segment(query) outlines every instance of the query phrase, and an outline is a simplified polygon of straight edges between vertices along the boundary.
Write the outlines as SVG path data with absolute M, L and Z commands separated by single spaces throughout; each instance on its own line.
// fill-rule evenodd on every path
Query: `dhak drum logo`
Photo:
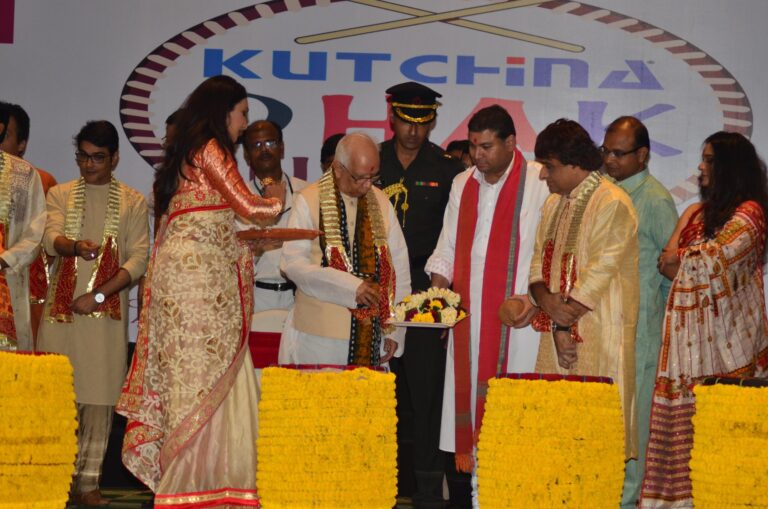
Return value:
M 497 102 L 509 110 L 515 120 L 520 148 L 531 157 L 536 133 L 559 117 L 578 120 L 600 145 L 607 123 L 621 115 L 635 115 L 646 123 L 651 134 L 651 168 L 680 204 L 697 194 L 695 171 L 703 139 L 720 128 L 751 136 L 753 120 L 749 99 L 735 77 L 700 47 L 659 26 L 621 13 L 580 2 L 515 0 L 492 3 L 464 0 L 275 0 L 220 14 L 170 37 L 139 62 L 131 72 L 120 95 L 121 122 L 131 144 L 151 166 L 162 159 L 163 120 L 204 77 L 227 73 L 242 82 L 250 94 L 251 119 L 268 118 L 285 127 L 287 156 L 292 157 L 295 175 L 315 180 L 320 168 L 307 167 L 306 161 L 317 154 L 323 139 L 332 133 L 363 129 L 382 140 L 390 136 L 384 90 L 399 81 L 419 81 L 443 94 L 437 125 L 429 138 L 442 146 L 451 139 L 466 138 L 466 122 L 476 110 Z M 674 9 L 664 19 L 677 19 Z

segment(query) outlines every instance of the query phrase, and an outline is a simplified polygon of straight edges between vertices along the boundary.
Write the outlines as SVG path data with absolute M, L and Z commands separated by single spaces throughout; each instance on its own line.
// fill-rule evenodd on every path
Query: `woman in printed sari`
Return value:
M 766 185 L 766 168 L 748 139 L 738 133 L 718 132 L 704 140 L 699 179 L 701 201 L 688 208 L 681 217 L 671 239 L 659 259 L 659 271 L 673 281 L 666 308 L 663 337 L 651 414 L 650 435 L 641 503 L 642 508 L 689 508 L 693 506 L 689 464 L 693 442 L 692 417 L 696 409 L 692 387 L 704 377 L 715 375 L 733 377 L 764 377 L 768 372 L 768 325 L 763 284 L 766 238 L 766 212 L 768 208 L 768 189 Z
M 236 214 L 257 221 L 273 217 L 281 211 L 282 186 L 269 186 L 264 198 L 251 194 L 240 176 L 234 156 L 236 140 L 246 130 L 248 109 L 245 89 L 230 77 L 218 76 L 206 80 L 188 97 L 177 123 L 177 133 L 156 176 L 154 187 L 156 217 L 161 217 L 145 286 L 136 351 L 116 410 L 129 418 L 123 448 L 123 462 L 135 475 L 155 492 L 155 507 L 253 506 L 258 504 L 255 487 L 257 408 L 257 396 L 253 369 L 247 345 L 252 295 L 253 272 L 250 251 L 235 235 L 234 220 Z

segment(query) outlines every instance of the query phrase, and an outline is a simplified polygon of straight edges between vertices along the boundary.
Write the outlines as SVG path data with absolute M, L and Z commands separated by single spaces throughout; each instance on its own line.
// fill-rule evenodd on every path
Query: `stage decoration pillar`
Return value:
M 72 366 L 66 356 L 52 354 L 40 355 L 0 352 L 0 386 L 3 392 L 0 398 L 0 509 L 60 509 L 66 506 L 77 450 L 76 430 L 77 426 Z
M 298 369 L 268 367 L 262 371 L 262 389 L 259 412 L 257 487 L 262 505 L 265 509 L 283 509 L 304 507 L 336 509 L 345 508 L 391 509 L 395 505 L 397 489 L 395 387 L 395 375 L 370 369 L 350 369 L 338 367 L 302 366 Z
M 692 420 L 694 432 L 690 464 L 693 496 L 696 509 L 747 508 L 768 507 L 768 386 L 768 381 L 743 379 L 734 382 L 743 386 L 730 384 L 735 380 L 719 380 L 712 386 L 698 385 L 694 387 L 696 410 Z
M 619 391 L 609 378 L 595 377 L 525 374 L 491 379 L 478 444 L 478 490 L 480 505 L 483 509 L 506 509 L 514 507 L 619 507 L 624 477 L 624 429 Z

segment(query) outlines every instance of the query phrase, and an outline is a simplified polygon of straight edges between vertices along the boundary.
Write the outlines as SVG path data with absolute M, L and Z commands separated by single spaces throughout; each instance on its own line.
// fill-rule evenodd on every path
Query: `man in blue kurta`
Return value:
M 638 222 L 640 293 L 640 304 L 636 336 L 636 407 L 638 438 L 638 460 L 628 460 L 621 506 L 628 509 L 635 507 L 643 477 L 646 448 L 648 442 L 651 404 L 661 342 L 665 303 L 670 282 L 659 273 L 656 266 L 657 260 L 673 231 L 677 221 L 678 215 L 670 194 L 664 186 L 649 173 L 650 142 L 647 128 L 636 118 L 627 116 L 616 119 L 608 126 L 602 148 L 605 170 L 630 197 L 636 210 Z

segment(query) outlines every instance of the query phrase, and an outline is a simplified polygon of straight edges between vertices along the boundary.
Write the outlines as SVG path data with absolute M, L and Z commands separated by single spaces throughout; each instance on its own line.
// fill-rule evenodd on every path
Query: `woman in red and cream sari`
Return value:
M 650 437 L 640 506 L 644 508 L 689 508 L 694 506 L 689 464 L 693 442 L 692 416 L 696 412 L 692 387 L 704 377 L 715 375 L 733 377 L 764 377 L 768 372 L 768 324 L 763 283 L 766 239 L 766 212 L 768 205 L 765 164 L 759 159 L 754 147 L 745 137 L 737 133 L 717 132 L 705 140 L 699 178 L 702 201 L 689 207 L 683 214 L 673 235 L 659 260 L 659 270 L 673 281 L 667 303 L 662 344 L 651 412 Z
M 252 295 L 252 257 L 246 245 L 236 238 L 234 223 L 235 214 L 257 221 L 274 217 L 281 211 L 281 185 L 271 186 L 263 198 L 249 193 L 238 171 L 234 155 L 234 144 L 247 127 L 246 90 L 232 78 L 220 76 L 206 80 L 187 99 L 177 124 L 177 132 L 154 183 L 156 215 L 161 218 L 145 286 L 136 352 L 116 410 L 129 418 L 123 448 L 124 464 L 155 492 L 155 507 L 258 506 L 255 484 L 255 444 L 257 424 L 257 395 L 253 369 L 247 346 Z

